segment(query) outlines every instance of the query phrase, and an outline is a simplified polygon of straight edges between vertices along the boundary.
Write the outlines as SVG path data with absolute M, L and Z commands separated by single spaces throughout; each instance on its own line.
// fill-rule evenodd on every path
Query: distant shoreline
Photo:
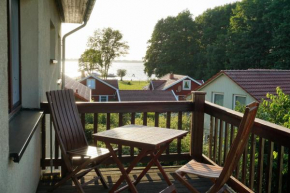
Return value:
M 145 63 L 141 60 L 113 60 L 113 62 L 118 63 Z M 67 59 L 64 61 L 76 61 L 77 63 L 78 59 Z

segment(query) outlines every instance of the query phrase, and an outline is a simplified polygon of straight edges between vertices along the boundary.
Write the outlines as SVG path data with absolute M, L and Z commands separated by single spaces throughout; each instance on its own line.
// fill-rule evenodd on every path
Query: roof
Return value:
M 202 80 L 200 81 L 195 80 L 190 77 L 186 75 L 182 75 L 174 74 L 174 75 L 173 79 L 170 79 L 170 73 L 169 73 L 165 75 L 158 80 L 152 80 L 151 83 L 153 87 L 154 90 L 165 90 L 170 87 L 174 85 L 187 78 L 193 81 L 199 85 L 200 85 L 204 82 Z
M 116 79 L 113 79 L 109 80 L 102 80 L 105 82 L 118 89 L 119 89 L 118 82 L 118 80 Z
M 91 99 L 91 89 L 88 87 L 71 78 L 67 76 L 65 76 L 65 89 L 73 89 L 74 92 L 76 96 L 77 97 L 85 101 L 88 101 L 88 103 Z
M 223 74 L 228 77 L 249 94 L 258 101 L 265 97 L 267 93 L 276 94 L 276 87 L 280 87 L 285 94 L 290 94 L 290 70 L 283 70 L 261 69 L 249 69 L 247 70 L 223 70 L 211 78 L 207 81 L 201 86 L 195 90 L 199 90 L 205 87 L 216 79 Z
M 120 101 L 177 101 L 177 99 L 175 95 L 172 91 L 154 90 L 120 90 L 119 93 L 120 97 Z
M 93 78 L 99 81 L 112 88 L 116 90 L 117 90 L 119 89 L 118 84 L 118 80 L 114 79 L 109 80 L 105 80 L 101 79 L 96 76 L 92 75 L 88 75 L 90 76 L 85 77 L 78 81 L 80 82 L 89 78 Z
M 55 0 L 55 2 L 57 6 L 61 16 L 62 21 L 66 23 L 82 23 L 88 21 L 94 6 L 96 0 Z

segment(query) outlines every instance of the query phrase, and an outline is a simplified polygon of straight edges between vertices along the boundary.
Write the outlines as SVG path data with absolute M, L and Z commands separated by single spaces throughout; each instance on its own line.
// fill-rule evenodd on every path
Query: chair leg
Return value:
M 72 177 L 72 179 L 77 189 L 80 193 L 85 193 L 81 185 L 76 177 Z
M 179 173 L 179 172 L 175 172 L 175 173 L 174 177 L 178 180 L 185 186 L 191 191 L 189 192 L 195 193 L 199 193 L 199 191 L 197 191 L 194 187 L 193 188 L 191 184 L 186 181 L 183 177 L 184 176 Z
M 99 169 L 100 168 L 94 168 L 95 171 L 98 177 L 99 177 L 102 184 L 105 189 L 108 189 L 109 188 L 102 174 Z

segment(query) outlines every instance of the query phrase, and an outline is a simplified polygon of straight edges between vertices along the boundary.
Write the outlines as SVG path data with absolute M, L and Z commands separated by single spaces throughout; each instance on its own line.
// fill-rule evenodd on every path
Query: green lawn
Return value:
M 149 82 L 145 81 L 119 81 L 119 89 L 122 90 L 143 90 L 143 87 L 149 84 Z

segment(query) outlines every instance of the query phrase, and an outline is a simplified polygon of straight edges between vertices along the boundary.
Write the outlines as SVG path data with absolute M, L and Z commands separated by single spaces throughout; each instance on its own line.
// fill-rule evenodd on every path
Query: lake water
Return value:
M 109 74 L 113 74 L 116 75 L 118 69 L 125 69 L 127 72 L 126 76 L 122 78 L 124 79 L 122 80 L 147 80 L 149 79 L 147 75 L 144 72 L 144 68 L 143 62 L 113 62 L 109 70 Z M 80 73 L 78 70 L 78 61 L 74 60 L 69 60 L 71 61 L 66 61 L 66 67 L 65 74 L 69 76 L 70 77 L 75 78 L 80 77 Z M 151 77 L 152 78 L 156 78 L 153 74 Z M 114 79 L 120 79 L 119 77 L 115 77 Z

